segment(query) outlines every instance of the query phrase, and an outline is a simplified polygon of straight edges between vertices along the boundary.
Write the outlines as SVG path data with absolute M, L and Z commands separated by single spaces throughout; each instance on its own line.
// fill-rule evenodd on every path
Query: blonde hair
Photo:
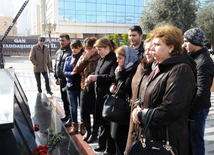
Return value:
M 171 56 L 175 55 L 178 55 L 183 53 L 183 49 L 182 46 L 183 40 L 182 31 L 178 28 L 174 26 L 167 24 L 168 25 L 158 27 L 151 31 L 151 39 L 154 39 L 155 37 L 160 38 L 161 38 L 161 39 L 167 46 L 174 45 L 174 47 L 173 52 L 172 50 L 170 54 Z
M 125 50 L 124 46 L 121 46 L 115 50 L 115 53 L 124 57 L 125 57 Z
M 95 42 L 94 47 L 104 47 L 104 48 L 108 46 L 110 49 L 110 51 L 114 51 L 117 47 L 117 45 L 111 40 L 106 39 L 108 38 L 101 38 L 99 39 Z

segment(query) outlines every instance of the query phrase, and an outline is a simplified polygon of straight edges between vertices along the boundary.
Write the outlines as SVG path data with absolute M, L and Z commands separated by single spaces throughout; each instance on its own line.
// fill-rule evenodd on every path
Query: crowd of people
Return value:
M 98 146 L 93 150 L 98 151 L 103 151 L 103 155 L 120 155 L 127 154 L 133 142 L 138 139 L 141 139 L 141 133 L 144 127 L 147 114 L 150 109 L 156 109 L 148 127 L 147 140 L 162 141 L 166 137 L 165 133 L 167 128 L 170 144 L 175 147 L 179 155 L 204 155 L 205 151 L 204 136 L 205 122 L 211 106 L 210 99 L 210 89 L 212 85 L 214 74 L 214 65 L 206 45 L 204 30 L 197 28 L 190 29 L 183 34 L 181 30 L 174 26 L 168 24 L 156 28 L 150 32 L 150 38 L 142 41 L 143 35 L 142 30 L 140 26 L 133 26 L 129 28 L 128 34 L 131 45 L 129 46 L 124 45 L 119 47 L 113 41 L 106 38 L 97 39 L 94 37 L 88 37 L 84 39 L 83 43 L 77 39 L 70 41 L 69 35 L 65 34 L 59 35 L 61 48 L 56 52 L 56 59 L 54 67 L 54 76 L 56 80 L 56 84 L 59 85 L 65 113 L 65 117 L 60 119 L 64 122 L 65 127 L 70 127 L 69 134 L 77 134 L 79 128 L 84 140 L 88 143 L 92 143 L 98 138 Z M 129 124 L 121 124 L 117 122 L 112 122 L 107 120 L 102 117 L 102 113 L 106 97 L 104 96 L 114 94 L 119 84 L 120 86 L 117 97 L 125 99 L 129 96 L 130 117 L 127 117 Z M 44 37 L 40 37 L 36 46 L 31 49 L 30 59 L 34 66 L 34 70 L 38 88 L 38 92 L 41 93 L 40 72 L 45 77 L 47 93 L 52 94 L 48 83 L 47 68 L 50 68 L 50 64 L 47 47 L 44 46 Z M 80 108 L 81 122 L 78 122 L 77 118 L 78 104 Z M 91 115 L 93 115 L 93 126 L 91 126 Z

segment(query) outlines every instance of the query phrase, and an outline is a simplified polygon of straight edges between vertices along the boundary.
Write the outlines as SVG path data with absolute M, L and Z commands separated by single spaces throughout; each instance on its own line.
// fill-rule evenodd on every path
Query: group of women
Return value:
M 97 139 L 98 131 L 100 126 L 99 144 L 95 151 L 100 151 L 105 149 L 104 155 L 109 155 L 114 154 L 121 155 L 128 152 L 131 145 L 136 139 L 136 137 L 141 138 L 141 133 L 145 120 L 146 115 L 149 109 L 156 109 L 150 123 L 147 138 L 158 141 L 165 139 L 165 128 L 168 128 L 169 139 L 170 143 L 177 149 L 178 153 L 184 155 L 188 154 L 189 145 L 188 120 L 188 113 L 191 102 L 194 96 L 195 88 L 195 64 L 191 62 L 183 52 L 182 45 L 183 39 L 181 30 L 171 25 L 167 25 L 156 28 L 151 32 L 151 38 L 144 41 L 144 57 L 138 65 L 138 58 L 135 50 L 128 46 L 122 46 L 118 48 L 114 42 L 105 38 L 98 39 L 92 38 L 86 38 L 83 42 L 83 46 L 76 40 L 70 44 L 73 52 L 72 56 L 73 60 L 67 58 L 64 70 L 66 77 L 70 78 L 75 89 L 71 87 L 68 90 L 68 95 L 70 99 L 72 116 L 73 120 L 72 126 L 77 124 L 77 98 L 80 102 L 82 121 L 86 128 L 86 132 L 82 138 L 89 143 Z M 126 125 L 107 121 L 102 116 L 103 105 L 105 100 L 104 95 L 114 93 L 117 86 L 123 80 L 118 96 L 125 99 L 127 94 L 131 97 L 130 104 L 131 113 L 130 116 L 130 123 Z M 91 129 L 90 114 L 94 115 L 93 132 Z M 72 132 L 77 132 L 76 126 Z M 69 71 L 71 64 L 73 65 Z

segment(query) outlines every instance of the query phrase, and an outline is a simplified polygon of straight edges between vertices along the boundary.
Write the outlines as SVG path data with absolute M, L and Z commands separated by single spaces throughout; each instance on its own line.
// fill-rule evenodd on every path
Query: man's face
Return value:
M 66 37 L 62 37 L 61 39 L 60 37 L 60 45 L 63 49 L 64 48 L 69 44 L 70 40 L 66 39 Z
M 131 31 L 130 29 L 128 33 L 129 39 L 130 43 L 131 41 L 131 46 L 132 44 L 135 48 L 140 45 L 143 35 L 138 35 L 140 34 L 136 31 Z
M 46 41 L 38 41 L 38 43 L 40 46 L 44 46 L 45 42 Z
M 185 37 L 184 40 L 183 47 L 185 47 L 185 48 L 188 52 L 189 53 L 197 51 L 195 49 L 195 45 L 191 44 Z

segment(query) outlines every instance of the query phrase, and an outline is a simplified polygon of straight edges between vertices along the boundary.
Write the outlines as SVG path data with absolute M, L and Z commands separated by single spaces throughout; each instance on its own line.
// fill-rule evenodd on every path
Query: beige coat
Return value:
M 44 53 L 42 50 L 39 44 L 37 44 L 32 47 L 30 52 L 29 59 L 32 62 L 33 66 L 33 71 L 36 72 L 47 72 L 47 67 L 50 68 L 50 56 L 48 48 L 44 45 Z

